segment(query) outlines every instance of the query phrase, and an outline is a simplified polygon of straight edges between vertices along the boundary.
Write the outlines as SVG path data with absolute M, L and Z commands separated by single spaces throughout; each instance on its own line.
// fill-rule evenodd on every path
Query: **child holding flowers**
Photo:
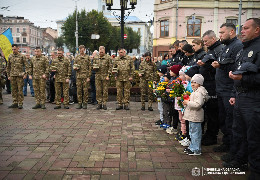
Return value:
M 184 119 L 189 121 L 189 133 L 191 140 L 189 147 L 184 149 L 184 152 L 188 154 L 189 155 L 201 155 L 201 147 L 202 131 L 201 124 L 204 120 L 204 111 L 202 107 L 204 104 L 208 99 L 209 98 L 207 90 L 202 86 L 204 81 L 204 77 L 200 74 L 195 74 L 192 78 L 191 80 L 191 84 L 193 91 L 191 95 L 189 100 L 184 100 L 182 105 L 186 106 L 183 118 Z
M 159 67 L 158 70 L 158 74 L 160 78 L 160 80 L 158 84 L 157 85 L 156 91 L 155 89 L 154 92 L 156 93 L 160 93 L 158 92 L 162 90 L 160 88 L 163 86 L 161 86 L 164 81 L 164 76 L 167 71 L 167 66 L 165 65 L 163 65 Z M 164 119 L 163 118 L 163 107 L 161 98 L 160 94 L 159 96 L 157 95 L 158 108 L 160 115 L 160 119 L 154 123 L 157 125 L 161 125 Z M 157 87 L 158 89 L 159 87 L 159 90 L 158 90 Z
M 181 100 L 189 99 L 189 96 L 192 91 L 187 90 L 188 88 L 188 81 L 186 81 L 185 75 L 184 71 L 186 71 L 186 69 L 191 68 L 188 66 L 186 66 L 182 68 L 179 73 L 179 78 L 180 76 L 181 81 L 179 81 L 179 86 L 183 86 L 183 88 L 181 88 L 181 91 L 182 95 L 175 98 L 175 109 L 178 111 L 180 123 L 181 123 L 181 132 L 176 139 L 177 140 L 181 143 L 182 146 L 189 146 L 190 141 L 188 136 L 187 136 L 188 134 L 186 130 L 186 122 L 183 118 L 184 107 L 182 104 Z
M 175 100 L 171 95 L 171 91 L 175 81 L 178 79 L 179 73 L 179 72 L 182 67 L 181 65 L 175 65 L 171 66 L 169 74 L 170 74 L 170 79 L 168 87 L 166 90 L 169 96 L 168 101 L 165 101 L 163 105 L 166 109 L 164 115 L 167 120 L 166 119 L 166 124 L 169 126 L 166 126 L 166 128 L 169 127 L 166 132 L 170 134 L 176 134 L 177 132 L 178 120 L 179 122 L 178 115 L 178 110 L 177 112 L 174 108 L 174 104 Z

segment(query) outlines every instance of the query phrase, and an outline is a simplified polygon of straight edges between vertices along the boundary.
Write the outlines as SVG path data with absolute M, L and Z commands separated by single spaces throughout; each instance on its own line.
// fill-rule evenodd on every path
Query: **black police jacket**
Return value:
M 237 64 L 238 66 L 243 63 L 246 62 L 251 62 L 255 64 L 258 68 L 258 73 L 248 72 L 242 74 L 242 79 L 238 81 L 239 80 L 234 80 L 235 88 L 237 93 L 240 93 L 241 96 L 246 96 L 254 98 L 260 95 L 260 45 L 260 36 L 258 36 L 258 37 L 246 42 L 243 42 L 244 48 L 238 53 L 237 58 Z
M 204 77 L 204 81 L 203 85 L 206 89 L 208 92 L 209 96 L 215 96 L 216 94 L 216 89 L 215 76 L 216 72 L 215 68 L 211 66 L 212 62 L 218 59 L 224 47 L 224 45 L 219 42 L 221 41 L 216 41 L 214 44 L 207 48 L 209 49 L 207 53 L 202 60 L 205 64 L 206 65 L 200 66 L 199 73 Z
M 241 41 L 236 37 L 228 41 L 223 42 L 223 44 L 227 45 L 224 48 L 218 60 L 220 66 L 221 67 L 216 69 L 216 74 L 215 78 L 216 82 L 216 91 L 218 95 L 225 96 L 233 96 L 234 81 L 230 78 L 229 77 L 229 71 L 233 71 L 234 70 L 233 67 L 235 63 L 236 57 L 238 53 L 243 47 L 243 45 Z
M 193 54 L 195 55 L 193 55 L 191 60 L 188 65 L 188 66 L 192 66 L 197 65 L 198 60 L 202 60 L 206 54 L 205 50 L 203 49 L 204 48 L 200 49 Z
M 183 65 L 182 62 L 184 54 L 181 50 L 177 50 L 172 60 L 171 61 L 170 66 L 175 65 Z

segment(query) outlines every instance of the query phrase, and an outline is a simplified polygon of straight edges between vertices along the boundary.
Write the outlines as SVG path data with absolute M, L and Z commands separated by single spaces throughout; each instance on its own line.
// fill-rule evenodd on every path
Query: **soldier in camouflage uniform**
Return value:
M 6 69 L 6 62 L 5 60 L 1 55 L 0 53 L 0 105 L 4 104 L 3 103 L 2 92 L 2 90 L 5 85 L 5 79 L 4 72 Z
M 118 49 L 119 57 L 116 58 L 114 62 L 113 68 L 117 68 L 117 74 L 115 75 L 117 91 L 117 99 L 118 105 L 116 109 L 117 110 L 123 109 L 123 104 L 125 110 L 129 110 L 130 91 L 131 85 L 130 81 L 132 81 L 133 80 L 134 68 L 133 62 L 130 56 L 126 56 L 125 50 L 122 48 Z
M 153 111 L 152 107 L 153 99 L 153 93 L 152 88 L 149 88 L 149 83 L 147 82 L 151 81 L 151 82 L 155 81 L 157 72 L 157 68 L 155 64 L 151 61 L 151 54 L 152 53 L 148 52 L 146 53 L 145 54 L 145 60 L 141 62 L 139 69 L 140 84 L 141 94 L 141 110 L 145 110 L 145 93 L 147 90 L 148 100 L 148 109 L 149 111 Z
M 107 106 L 106 105 L 108 98 L 108 88 L 109 78 L 111 74 L 112 66 L 112 60 L 110 56 L 106 54 L 105 53 L 105 48 L 104 46 L 100 46 L 99 49 L 99 55 L 94 57 L 93 62 L 93 68 L 96 72 L 95 78 L 96 92 L 96 98 L 98 102 L 97 110 L 98 109 L 102 109 L 102 105 L 104 110 L 107 110 Z
M 91 63 L 90 58 L 89 56 L 85 54 L 85 50 L 86 50 L 84 45 L 80 45 L 79 48 L 80 53 L 75 59 L 73 69 L 76 70 L 76 74 L 77 94 L 78 104 L 77 109 L 81 109 L 83 107 L 83 109 L 87 109 L 88 95 L 88 91 L 91 74 Z M 82 95 L 83 93 L 83 97 Z M 82 104 L 83 101 L 83 105 Z
M 7 108 L 15 108 L 22 109 L 23 107 L 23 99 L 24 101 L 23 90 L 24 83 L 23 79 L 25 79 L 27 75 L 25 72 L 25 68 L 29 68 L 26 66 L 28 65 L 27 62 L 26 57 L 18 52 L 19 47 L 15 44 L 12 45 L 13 54 L 10 54 L 7 64 L 7 75 L 9 80 L 11 81 L 12 91 L 13 104 Z
M 68 107 L 69 101 L 69 81 L 71 74 L 71 69 L 70 60 L 62 55 L 64 52 L 62 48 L 59 48 L 57 52 L 58 56 L 58 57 L 53 60 L 51 65 L 50 70 L 53 72 L 55 72 L 55 91 L 56 89 L 55 95 L 56 107 L 53 108 L 56 109 L 60 109 L 61 107 L 61 91 L 63 87 L 63 92 L 64 100 L 63 105 L 64 103 L 64 109 L 69 109 L 69 105 Z
M 31 63 L 30 63 L 28 72 L 29 76 L 29 79 L 32 79 L 32 74 L 33 76 L 33 84 L 35 96 L 36 104 L 32 109 L 37 109 L 39 108 L 46 109 L 45 104 L 46 97 L 45 88 L 46 84 L 46 80 L 48 76 L 49 70 L 49 63 L 47 57 L 41 54 L 41 50 L 40 47 L 36 47 L 35 52 L 35 56 L 31 59 Z

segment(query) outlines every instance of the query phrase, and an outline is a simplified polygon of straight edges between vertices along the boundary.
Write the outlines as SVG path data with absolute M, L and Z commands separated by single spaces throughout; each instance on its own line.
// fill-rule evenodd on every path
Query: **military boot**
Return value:
M 7 107 L 10 108 L 18 108 L 18 104 L 16 103 L 14 104 L 13 104 Z
M 42 104 L 41 107 L 41 109 L 46 109 L 45 104 Z
M 21 103 L 19 106 L 18 104 L 18 109 L 23 109 L 23 105 Z
M 61 107 L 62 106 L 58 105 L 53 108 L 55 109 L 61 109 Z
M 87 103 L 83 103 L 83 109 L 87 109 Z
M 107 110 L 107 106 L 105 105 L 103 105 L 103 109 L 106 110 Z
M 82 108 L 82 104 L 80 103 L 79 102 L 76 108 L 77 109 L 81 109 Z
M 130 110 L 129 106 L 127 105 L 125 105 L 124 108 L 126 110 Z
M 68 105 L 64 105 L 64 109 L 69 109 L 69 106 Z
M 36 109 L 41 108 L 41 105 L 40 104 L 36 104 L 36 105 L 32 107 L 32 109 Z
M 145 105 L 142 105 L 141 110 L 144 111 L 145 111 Z
M 98 109 L 96 110 L 102 109 L 102 104 L 98 104 L 96 109 Z
M 152 107 L 148 107 L 149 112 L 150 111 L 153 111 L 153 108 Z
M 124 108 L 123 107 L 122 105 L 117 105 L 116 110 L 120 110 Z

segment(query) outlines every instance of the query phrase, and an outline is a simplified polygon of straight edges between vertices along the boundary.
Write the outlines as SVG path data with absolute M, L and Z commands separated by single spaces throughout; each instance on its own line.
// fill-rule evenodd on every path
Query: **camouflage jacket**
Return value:
M 45 74 L 47 76 L 48 76 L 49 70 L 49 62 L 47 58 L 48 57 L 46 57 L 42 55 L 39 57 L 33 56 L 35 57 L 31 58 L 31 62 L 29 64 L 28 73 L 29 75 L 33 75 L 34 80 L 35 79 L 39 79 L 43 77 L 42 76 Z
M 78 55 L 76 57 L 74 63 L 74 65 L 78 66 L 78 70 L 76 70 L 76 77 L 79 78 L 90 78 L 91 76 L 91 61 L 89 56 L 85 54 L 84 56 Z
M 0 57 L 0 76 L 4 74 L 3 73 L 6 69 L 6 62 L 4 58 L 2 57 Z
M 55 70 L 56 70 L 55 75 L 55 81 L 58 82 L 63 82 L 67 79 L 70 79 L 71 73 L 71 69 L 70 60 L 67 58 L 63 56 L 63 57 L 60 58 L 60 57 L 55 58 L 52 62 L 50 69 L 50 71 Z
M 142 61 L 139 67 L 139 74 L 142 74 L 142 77 L 140 77 L 141 79 L 151 81 L 155 81 L 157 73 L 157 69 L 156 65 L 152 62 L 148 62 L 144 60 L 145 61 Z
M 93 62 L 93 68 L 94 68 L 96 64 L 98 67 L 98 69 L 96 70 L 94 69 L 96 71 L 95 78 L 101 79 L 104 80 L 105 78 L 110 76 L 111 75 L 112 65 L 112 60 L 110 56 L 106 54 L 102 57 L 98 56 L 100 55 L 94 57 Z
M 28 68 L 28 64 L 25 56 L 19 53 L 16 55 L 14 54 L 10 54 L 8 59 L 7 66 L 7 73 L 8 77 L 17 76 L 23 77 L 26 73 L 25 74 L 25 69 Z
M 113 68 L 117 68 L 118 73 L 117 73 L 116 77 L 117 75 L 117 80 L 122 81 L 129 81 L 130 76 L 131 77 L 133 78 L 134 72 L 134 67 L 133 60 L 129 57 L 131 56 L 125 56 L 121 57 L 117 57 L 114 62 Z

